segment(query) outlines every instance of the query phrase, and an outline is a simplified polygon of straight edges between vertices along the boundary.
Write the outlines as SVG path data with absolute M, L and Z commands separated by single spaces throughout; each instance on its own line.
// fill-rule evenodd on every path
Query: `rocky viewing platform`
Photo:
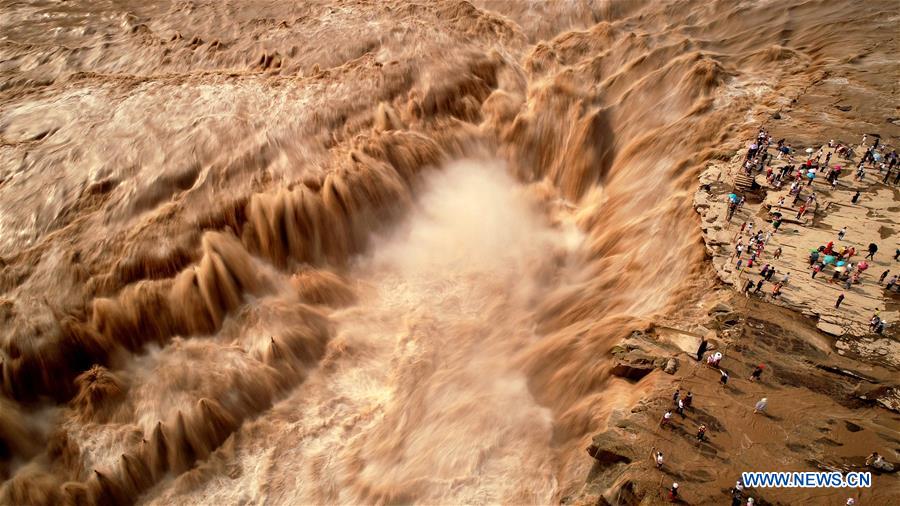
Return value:
M 807 503 L 808 489 L 734 488 L 743 471 L 871 471 L 875 477 L 872 489 L 817 492 L 815 504 L 882 504 L 898 486 L 897 462 L 900 346 L 896 337 L 898 314 L 897 285 L 889 286 L 900 268 L 896 259 L 896 226 L 900 195 L 893 184 L 898 168 L 894 167 L 888 179 L 878 163 L 865 163 L 861 179 L 852 153 L 844 147 L 839 154 L 827 145 L 796 148 L 804 155 L 779 159 L 772 154 L 760 164 L 758 153 L 748 159 L 742 151 L 727 160 L 714 160 L 701 175 L 694 202 L 712 269 L 723 283 L 707 292 L 693 323 L 656 321 L 635 332 L 611 349 L 612 375 L 633 386 L 638 384 L 652 392 L 631 406 L 613 411 L 606 430 L 596 434 L 586 452 L 595 460 L 586 485 L 579 495 L 562 499 L 565 504 L 658 504 L 675 501 L 690 504 L 724 504 L 728 497 L 740 504 L 766 505 Z M 809 185 L 807 160 L 821 159 Z M 813 267 L 826 256 L 833 256 L 814 278 Z M 672 496 L 670 483 L 679 483 L 677 499 Z M 870 243 L 879 249 L 867 260 Z M 871 325 L 875 314 L 884 326 Z M 843 167 L 836 178 L 833 166 Z M 763 402 L 763 412 L 753 409 Z M 692 402 L 679 403 L 686 395 Z
M 700 176 L 700 187 L 694 196 L 694 207 L 701 216 L 702 235 L 716 273 L 723 282 L 742 292 L 749 281 L 756 283 L 763 278 L 759 273 L 767 264 L 776 270 L 759 291 L 750 290 L 748 295 L 789 308 L 815 320 L 819 329 L 838 338 L 835 344 L 839 354 L 865 355 L 893 366 L 900 366 L 900 343 L 896 338 L 896 324 L 900 318 L 897 287 L 886 288 L 892 277 L 900 272 L 900 265 L 895 259 L 897 244 L 897 220 L 900 215 L 900 190 L 890 184 L 896 176 L 892 173 L 887 184 L 882 183 L 884 174 L 877 165 L 868 165 L 861 181 L 856 174 L 857 161 L 838 154 L 827 145 L 811 147 L 808 151 L 832 153 L 831 165 L 844 168 L 833 186 L 822 173 L 808 186 L 806 177 L 802 179 L 800 199 L 790 195 L 790 181 L 777 188 L 768 182 L 766 171 L 754 171 L 751 178 L 743 169 L 744 153 L 738 153 L 730 160 L 713 162 Z M 856 283 L 847 288 L 845 282 L 831 279 L 836 265 L 827 266 L 813 278 L 810 253 L 830 242 L 836 253 L 845 247 L 856 248 L 857 254 L 848 260 L 855 265 L 868 253 L 868 244 L 876 244 L 879 248 L 873 259 L 866 260 L 868 267 Z M 742 265 L 738 267 L 737 242 L 761 231 L 770 239 L 751 267 L 747 265 L 749 254 L 744 252 Z M 789 177 L 806 161 L 805 155 L 792 159 L 774 159 L 771 168 L 776 173 L 788 164 L 794 166 Z M 731 193 L 745 199 L 729 222 L 727 217 Z M 882 335 L 872 331 L 870 320 L 876 313 L 886 324 Z M 790 276 L 777 297 L 770 296 L 774 285 L 786 275 Z M 814 191 L 815 200 L 800 217 L 802 207 Z M 779 214 L 782 223 L 775 233 L 773 223 Z M 841 293 L 845 297 L 838 308 L 835 303 Z M 780 257 L 774 258 L 776 249 L 781 249 Z M 856 152 L 861 154 L 866 148 L 857 147 Z

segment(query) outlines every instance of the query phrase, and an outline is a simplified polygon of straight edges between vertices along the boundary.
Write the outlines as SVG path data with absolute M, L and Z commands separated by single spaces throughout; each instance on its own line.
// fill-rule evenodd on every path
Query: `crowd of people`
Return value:
M 677 388 L 672 396 L 672 406 L 664 412 L 659 424 L 661 428 L 671 427 L 675 423 L 673 412 L 679 414 L 682 421 L 686 421 L 685 411 L 693 408 L 694 395 L 690 390 L 683 394 L 681 388 Z M 717 351 L 705 357 L 709 342 L 703 339 L 697 351 L 697 360 L 701 363 L 705 362 L 708 367 L 719 370 L 721 387 L 727 386 L 729 374 L 719 367 L 724 357 L 723 352 Z M 732 504 L 737 506 L 754 505 L 754 499 L 748 496 L 744 502 L 744 487 L 739 479 L 736 486 L 731 489 Z M 698 444 L 708 443 L 707 434 L 709 427 L 701 421 L 696 426 L 695 438 Z M 657 469 L 664 470 L 665 459 L 662 451 L 654 447 L 651 451 L 651 456 Z M 753 382 L 760 381 L 765 368 L 764 364 L 760 364 L 749 374 L 748 381 Z M 675 482 L 667 489 L 668 499 L 673 502 L 678 500 L 679 483 Z M 768 399 L 764 397 L 754 404 L 753 414 L 764 413 L 768 404 Z
M 832 190 L 839 185 L 843 167 L 832 163 L 833 156 L 851 160 L 856 156 L 852 147 L 832 141 L 817 151 L 806 149 L 807 159 L 801 163 L 796 160 L 791 146 L 782 139 L 775 142 L 766 130 L 760 129 L 757 137 L 749 146 L 741 166 L 742 173 L 754 179 L 764 172 L 768 186 L 777 191 L 790 181 L 788 192 L 770 207 L 770 219 L 760 228 L 751 217 L 743 222 L 734 237 L 734 249 L 729 261 L 740 279 L 747 270 L 759 268 L 757 279 L 748 279 L 735 285 L 747 298 L 761 292 L 766 283 L 771 283 L 770 296 L 777 299 L 790 281 L 790 271 L 779 272 L 774 263 L 782 256 L 782 248 L 772 244 L 782 225 L 787 200 L 797 209 L 795 219 L 803 225 L 816 220 L 805 220 L 809 214 L 815 217 L 819 207 L 819 198 L 814 183 L 819 176 Z M 834 271 L 826 281 L 841 286 L 845 291 L 862 282 L 866 271 L 872 267 L 879 246 L 874 243 L 867 244 L 865 257 L 856 261 L 858 253 L 846 226 L 836 233 L 836 240 L 845 244 L 837 247 L 833 241 L 810 250 L 808 261 L 812 279 L 830 269 Z M 893 177 L 893 184 L 900 184 L 900 162 L 896 150 L 888 152 L 877 136 L 871 144 L 866 144 L 867 136 L 863 136 L 861 146 L 862 152 L 855 176 L 856 183 L 866 182 L 870 174 L 877 170 L 884 185 Z M 660 422 L 661 429 L 675 425 L 673 412 L 679 414 L 682 421 L 686 421 L 685 410 L 692 410 L 694 395 L 689 390 L 685 395 L 677 388 L 672 397 L 672 406 L 664 412 Z M 718 371 L 720 388 L 727 388 L 730 374 L 720 365 L 725 356 L 720 350 L 706 356 L 709 343 L 703 339 L 697 352 L 697 360 Z M 747 495 L 743 484 L 739 479 L 730 492 L 733 506 L 752 506 L 755 500 Z M 726 221 L 730 223 L 735 215 L 744 207 L 747 198 L 732 192 L 728 197 Z M 900 288 L 900 279 L 888 269 L 882 272 L 876 283 L 889 291 Z M 869 331 L 881 334 L 887 324 L 877 311 L 869 321 Z M 703 423 L 698 423 L 696 429 L 697 445 L 707 442 L 709 428 Z M 765 415 L 769 402 L 767 397 L 762 397 L 753 406 L 753 414 Z M 759 382 L 766 367 L 760 363 L 751 371 L 748 381 Z M 669 500 L 674 502 L 679 499 L 679 486 L 677 482 L 666 488 Z M 654 447 L 652 456 L 657 468 L 662 470 L 665 462 L 662 452 Z M 855 191 L 850 203 L 857 205 L 864 188 Z M 833 306 L 839 310 L 846 295 L 841 291 Z M 894 261 L 900 260 L 900 247 L 894 253 Z M 777 168 L 772 165 L 781 160 L 788 162 Z M 849 498 L 845 504 L 855 505 L 855 499 Z M 768 151 L 774 147 L 776 154 L 773 158 Z
M 832 141 L 817 150 L 807 149 L 805 161 L 798 161 L 790 145 L 783 139 L 773 143 L 773 138 L 766 130 L 760 129 L 756 139 L 751 142 L 741 165 L 743 173 L 755 179 L 757 174 L 765 173 L 767 185 L 777 192 L 787 180 L 791 182 L 787 192 L 769 207 L 769 220 L 763 223 L 767 230 L 756 227 L 752 217 L 741 225 L 734 238 L 734 249 L 730 260 L 739 280 L 746 273 L 762 265 L 755 280 L 751 278 L 736 285 L 746 297 L 766 292 L 773 300 L 781 296 L 790 278 L 790 272 L 779 273 L 773 261 L 780 258 L 782 250 L 779 246 L 764 260 L 765 252 L 780 229 L 787 211 L 796 212 L 792 217 L 802 225 L 812 225 L 818 212 L 820 196 L 813 184 L 819 174 L 824 174 L 825 184 L 834 189 L 838 184 L 844 167 L 833 162 L 839 157 L 850 162 L 856 155 L 852 147 Z M 842 226 L 836 235 L 836 241 L 844 244 L 837 247 L 833 241 L 810 250 L 808 261 L 810 275 L 813 279 L 832 268 L 830 275 L 823 276 L 823 282 L 836 285 L 843 290 L 835 299 L 834 308 L 840 310 L 848 291 L 865 280 L 864 274 L 871 267 L 878 249 L 877 243 L 869 243 L 864 257 L 856 261 L 857 250 L 846 226 Z M 869 136 L 863 136 L 856 180 L 865 182 L 867 173 L 877 171 L 882 183 L 887 184 L 893 178 L 895 184 L 900 184 L 900 157 L 895 149 L 890 150 L 880 143 L 880 138 L 876 136 L 871 144 L 865 144 Z M 877 282 L 886 292 L 900 291 L 900 276 L 891 274 L 889 269 L 883 271 Z M 728 197 L 727 221 L 731 221 L 744 205 L 746 197 L 732 192 Z M 851 200 L 851 204 L 857 204 L 865 188 L 856 188 Z M 878 325 L 871 326 L 873 332 L 882 332 L 887 323 L 881 318 Z M 774 147 L 777 155 L 772 158 L 769 154 L 770 147 Z M 785 164 L 779 167 L 772 166 L 779 160 L 785 160 Z M 895 262 L 900 256 L 900 247 L 894 253 Z M 766 283 L 771 283 L 771 288 L 765 291 Z

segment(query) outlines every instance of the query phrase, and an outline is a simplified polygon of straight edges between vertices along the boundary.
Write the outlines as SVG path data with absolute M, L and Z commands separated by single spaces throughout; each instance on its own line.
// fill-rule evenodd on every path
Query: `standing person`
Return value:
M 870 259 L 874 261 L 874 254 L 877 252 L 878 248 L 877 244 L 873 243 L 870 243 L 868 247 L 868 253 L 865 257 L 866 259 Z
M 846 233 L 846 226 L 844 227 L 842 227 L 838 233 L 837 237 L 839 241 L 842 241 Z
M 837 310 L 840 306 L 845 297 L 844 293 L 841 293 L 837 298 L 835 305 L 835 307 Z
M 829 283 L 835 283 L 839 280 L 841 273 L 839 270 L 835 269 L 831 279 L 830 278 Z
M 680 389 L 676 389 L 676 390 L 673 395 L 672 400 L 673 398 L 673 404 L 677 404 L 678 401 L 680 397 Z
M 725 371 L 720 369 L 720 382 L 723 387 L 727 386 L 728 378 L 729 380 L 729 375 Z
M 661 469 L 663 465 L 664 461 L 663 455 L 660 451 L 656 451 L 654 456 L 655 464 L 657 469 Z
M 767 398 L 764 397 L 759 401 L 755 404 L 754 414 L 764 412 L 767 406 Z
M 767 272 L 765 277 L 766 281 L 771 281 L 772 276 L 776 273 L 776 269 L 774 268 L 772 268 Z
M 730 490 L 732 498 L 731 506 L 743 506 L 742 493 L 742 488 L 740 481 L 738 481 L 738 484 Z
M 664 414 L 660 424 L 661 427 L 665 427 L 665 426 L 669 425 L 672 417 L 672 412 L 667 410 Z
M 814 263 L 813 266 L 811 276 L 814 279 L 821 269 L 821 264 L 817 263 Z
M 698 348 L 697 353 L 697 359 L 698 361 L 702 361 L 706 350 L 708 346 L 708 341 L 704 339 L 701 339 L 701 342 Z
M 852 198 L 851 197 L 851 201 L 853 204 L 857 204 L 860 196 L 860 191 L 856 191 Z
M 759 380 L 763 371 L 764 367 L 762 364 L 758 364 L 754 370 L 751 374 L 750 378 L 750 382 Z
M 687 417 L 685 415 L 684 412 L 684 403 L 683 399 L 679 399 L 678 398 L 677 403 L 676 411 L 681 415 L 683 419 Z
M 756 286 L 754 290 L 754 293 L 758 293 L 761 289 L 764 283 L 764 281 L 763 279 L 759 279 L 756 284 Z
M 669 489 L 669 500 L 670 502 L 674 502 L 679 499 L 678 498 L 678 489 L 679 485 L 676 481 L 674 484 L 673 482 L 671 489 Z
M 778 247 L 773 254 L 773 259 L 777 259 L 781 256 L 782 252 L 782 248 L 780 247 Z M 774 269 L 771 270 L 774 271 Z
M 704 441 L 707 428 L 704 424 L 702 424 L 698 427 L 698 431 L 696 437 L 698 441 Z
M 753 280 L 748 280 L 747 283 L 744 288 L 743 292 L 745 296 L 749 297 L 750 290 L 754 287 L 754 283 Z
M 817 250 L 815 250 L 810 253 L 808 257 L 808 261 L 811 266 L 816 264 L 818 261 L 820 254 Z
M 882 284 L 889 273 L 889 270 L 885 270 L 880 276 L 878 283 L 880 285 Z
M 790 272 L 788 272 L 782 277 L 781 281 L 781 285 L 785 285 L 788 283 L 790 276 Z
M 797 219 L 800 219 L 803 215 L 804 214 L 806 209 L 806 205 L 804 204 L 803 203 L 800 207 L 796 216 Z
M 783 285 L 780 283 L 776 283 L 773 288 L 771 295 L 772 298 L 775 299 L 781 294 L 781 290 Z
M 686 408 L 690 408 L 692 404 L 692 399 L 693 397 L 692 392 L 689 391 L 686 395 L 684 399 L 684 405 Z

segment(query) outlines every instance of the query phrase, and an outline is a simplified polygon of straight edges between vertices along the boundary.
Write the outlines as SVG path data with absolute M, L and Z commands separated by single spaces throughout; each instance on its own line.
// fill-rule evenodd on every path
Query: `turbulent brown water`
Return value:
M 0 503 L 551 503 L 578 489 L 586 474 L 585 440 L 604 425 L 611 409 L 632 403 L 641 393 L 609 376 L 606 352 L 617 339 L 656 316 L 689 318 L 697 297 L 710 283 L 689 198 L 703 162 L 729 153 L 761 124 L 787 124 L 801 138 L 896 126 L 896 84 L 898 6 L 895 2 L 626 1 L 612 2 L 217 2 L 2 1 L 0 7 L 0 352 L 3 364 L 0 424 Z M 837 102 L 852 105 L 850 114 L 830 107 Z

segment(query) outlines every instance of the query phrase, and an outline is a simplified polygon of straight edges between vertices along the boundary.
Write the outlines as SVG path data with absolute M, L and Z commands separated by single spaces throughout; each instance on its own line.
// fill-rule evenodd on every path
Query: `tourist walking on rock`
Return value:
M 865 257 L 865 259 L 869 259 L 874 260 L 874 254 L 877 252 L 878 248 L 877 244 L 873 243 L 870 243 L 868 247 L 868 253 Z
M 780 296 L 782 287 L 782 282 L 781 284 L 780 282 L 775 284 L 771 293 L 771 297 L 774 299 L 778 298 Z
M 670 424 L 672 416 L 672 412 L 667 410 L 664 414 L 660 424 L 661 427 L 664 427 Z
M 757 281 L 755 289 L 754 288 L 754 293 L 758 293 L 761 289 L 764 283 L 764 281 L 765 280 L 761 279 Z
M 674 484 L 673 482 L 671 489 L 669 489 L 669 500 L 670 502 L 674 502 L 679 499 L 678 498 L 678 489 L 679 485 L 676 481 Z
M 759 401 L 755 404 L 754 414 L 764 412 L 767 406 L 767 398 L 764 397 Z
M 692 400 L 693 396 L 692 397 L 692 392 L 689 391 L 683 399 L 685 408 L 690 408 L 692 404 Z
M 753 381 L 759 380 L 763 371 L 764 367 L 762 364 L 759 364 L 754 370 L 751 374 L 750 378 L 748 379 L 752 382 Z
M 860 191 L 856 191 L 851 200 L 851 201 L 853 204 L 857 204 L 858 201 L 860 196 Z
M 683 399 L 679 399 L 678 398 L 677 403 L 676 411 L 681 415 L 683 419 L 687 417 L 685 415 L 684 412 L 684 403 Z
M 835 307 L 837 310 L 840 306 L 845 297 L 844 293 L 841 293 L 837 298 L 835 305 Z
M 655 464 L 657 469 L 661 469 L 663 465 L 664 461 L 663 455 L 660 451 L 656 451 L 654 456 Z
M 846 233 L 846 227 L 842 227 L 838 233 L 837 236 L 838 240 L 841 241 L 843 240 Z
M 880 322 L 881 322 L 881 318 L 879 316 L 877 312 L 870 320 L 870 322 L 869 327 L 870 331 L 875 331 L 875 330 Z
M 707 428 L 704 424 L 701 424 L 698 428 L 697 434 L 696 437 L 698 441 L 704 441 Z
M 833 274 L 831 280 L 830 278 L 829 283 L 835 283 L 839 280 L 841 273 L 840 271 L 836 270 L 835 270 Z
M 723 387 L 727 386 L 728 378 L 729 380 L 729 375 L 725 371 L 720 369 L 720 382 Z
M 708 341 L 704 339 L 702 339 L 697 351 L 697 359 L 698 361 L 702 361 L 703 357 L 708 346 Z
M 773 253 L 773 259 L 777 259 L 781 256 L 782 252 L 782 248 L 780 247 L 778 247 Z M 773 271 L 775 270 L 773 269 L 772 269 Z
M 878 283 L 880 285 L 882 284 L 889 273 L 889 270 L 885 270 L 880 276 Z
M 742 506 L 743 503 L 742 498 L 743 491 L 743 487 L 740 481 L 738 481 L 735 487 L 730 490 L 732 497 L 732 501 L 731 506 Z

